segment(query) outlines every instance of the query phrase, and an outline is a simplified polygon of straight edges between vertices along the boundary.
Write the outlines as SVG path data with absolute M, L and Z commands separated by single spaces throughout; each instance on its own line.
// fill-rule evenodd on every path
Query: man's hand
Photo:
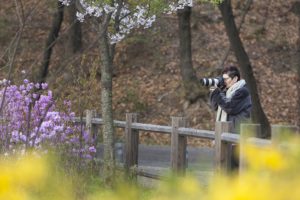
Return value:
M 212 92 L 218 87 L 215 86 L 213 86 L 209 88 L 209 91 Z

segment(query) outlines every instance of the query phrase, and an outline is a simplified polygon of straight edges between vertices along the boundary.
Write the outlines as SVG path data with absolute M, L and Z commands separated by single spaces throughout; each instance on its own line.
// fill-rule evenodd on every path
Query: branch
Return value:
M 63 72 L 65 68 L 63 67 L 67 65 L 67 64 L 71 64 L 77 61 L 82 55 L 78 54 L 73 54 L 75 55 L 71 56 L 63 61 L 60 68 L 55 72 L 56 76 L 57 76 Z M 97 45 L 97 41 L 99 40 L 100 36 L 99 34 L 90 44 L 90 45 L 82 50 L 82 54 L 83 53 L 89 50 Z
M 38 123 L 37 131 L 36 131 L 33 141 L 33 145 L 35 145 L 36 139 L 39 133 L 41 126 L 45 119 L 47 114 L 48 113 L 50 108 L 51 108 L 52 105 L 53 107 L 53 102 L 50 102 L 45 109 L 45 111 Z
M 19 1 L 19 5 L 16 0 L 15 1 L 16 7 L 17 13 L 16 11 L 19 21 L 19 22 L 22 27 L 23 23 L 23 19 L 25 19 L 24 16 L 24 12 L 23 5 L 21 0 L 18 0 Z
M 38 61 L 45 52 L 49 50 L 49 49 L 53 47 L 53 46 L 64 34 L 68 33 L 68 32 L 75 23 L 76 23 L 77 19 L 75 19 L 68 27 L 49 44 L 48 43 L 48 47 L 47 45 L 46 48 L 37 55 L 35 59 L 32 63 L 29 68 L 31 68 L 35 65 L 36 65 Z
M 122 19 L 123 18 L 120 18 L 121 11 L 123 7 L 123 5 L 122 7 L 124 1 L 122 0 L 117 0 L 118 4 L 116 13 L 115 20 L 114 18 L 115 22 L 114 27 L 116 32 L 119 32 L 120 30 L 120 23 Z M 115 48 L 116 44 L 114 44 L 110 46 L 110 57 L 112 57 L 113 59 L 115 52 Z
M 0 60 L 2 60 L 7 53 L 10 52 L 11 49 L 13 45 L 17 39 L 18 37 L 19 31 L 17 31 L 11 41 L 9 45 L 4 51 L 3 55 L 1 56 Z M 24 16 L 23 21 L 23 24 L 21 24 L 25 27 L 26 22 L 28 21 L 38 6 L 40 2 L 41 2 L 43 1 L 38 1 L 33 8 L 29 13 L 27 16 L 25 16 L 23 15 L 25 14 L 19 15 L 22 16 Z M 22 5 L 21 8 L 23 8 Z
M 13 50 L 12 56 L 9 61 L 8 65 L 9 69 L 8 71 L 7 80 L 10 81 L 11 78 L 12 68 L 15 60 L 16 54 L 17 49 L 20 43 L 20 40 L 24 29 L 25 23 L 24 24 L 24 19 L 19 18 L 19 21 L 20 25 L 16 40 L 15 46 Z M 7 89 L 9 82 L 7 82 L 7 84 L 5 86 L 2 96 L 0 110 L 0 116 L 4 115 L 3 114 L 3 108 L 5 100 Z M 15 0 L 16 8 L 16 12 L 19 13 L 19 6 L 17 0 Z M 21 17 L 20 13 L 18 16 L 19 17 Z M 22 6 L 21 7 L 22 9 Z

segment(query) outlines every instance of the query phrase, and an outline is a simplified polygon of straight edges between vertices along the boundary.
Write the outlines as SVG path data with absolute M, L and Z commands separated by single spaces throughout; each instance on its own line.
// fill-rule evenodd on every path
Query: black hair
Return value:
M 235 76 L 239 79 L 236 80 L 239 81 L 240 79 L 240 73 L 237 67 L 235 66 L 228 66 L 224 68 L 222 72 L 222 74 L 229 74 L 227 75 L 231 78 L 234 78 Z

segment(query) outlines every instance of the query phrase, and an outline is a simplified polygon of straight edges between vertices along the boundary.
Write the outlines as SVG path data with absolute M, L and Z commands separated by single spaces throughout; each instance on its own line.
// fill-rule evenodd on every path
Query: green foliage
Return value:
M 137 7 L 135 6 L 145 6 L 149 8 L 149 12 L 153 14 L 156 14 L 162 12 L 164 8 L 166 8 L 168 5 L 168 1 L 164 0 L 128 0 L 127 2 L 130 7 L 130 9 L 133 9 Z M 101 7 L 106 4 L 109 5 L 113 5 L 114 0 L 87 0 L 87 3 L 91 4 L 89 5 L 97 6 Z
M 87 3 L 93 6 L 96 6 L 101 7 L 106 4 L 111 5 L 113 4 L 113 0 L 86 0 Z
M 200 0 L 200 2 L 207 2 L 211 3 L 215 5 L 217 5 L 221 4 L 224 0 Z
M 131 4 L 134 8 L 135 7 L 139 5 L 141 6 L 145 6 L 149 8 L 149 14 L 159 14 L 163 12 L 168 6 L 168 2 L 164 0 L 129 0 L 130 6 Z

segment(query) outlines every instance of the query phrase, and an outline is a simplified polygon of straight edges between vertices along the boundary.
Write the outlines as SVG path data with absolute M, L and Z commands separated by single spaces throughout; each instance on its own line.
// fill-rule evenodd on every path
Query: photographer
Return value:
M 217 87 L 212 87 L 210 90 L 212 91 L 210 95 L 210 102 L 214 110 L 217 111 L 216 117 L 216 121 L 232 121 L 235 132 L 238 132 L 240 123 L 250 118 L 251 106 L 252 108 L 251 97 L 248 88 L 247 89 L 245 80 L 240 79 L 240 73 L 237 67 L 233 66 L 229 66 L 224 69 L 222 73 L 222 80 L 218 83 Z

